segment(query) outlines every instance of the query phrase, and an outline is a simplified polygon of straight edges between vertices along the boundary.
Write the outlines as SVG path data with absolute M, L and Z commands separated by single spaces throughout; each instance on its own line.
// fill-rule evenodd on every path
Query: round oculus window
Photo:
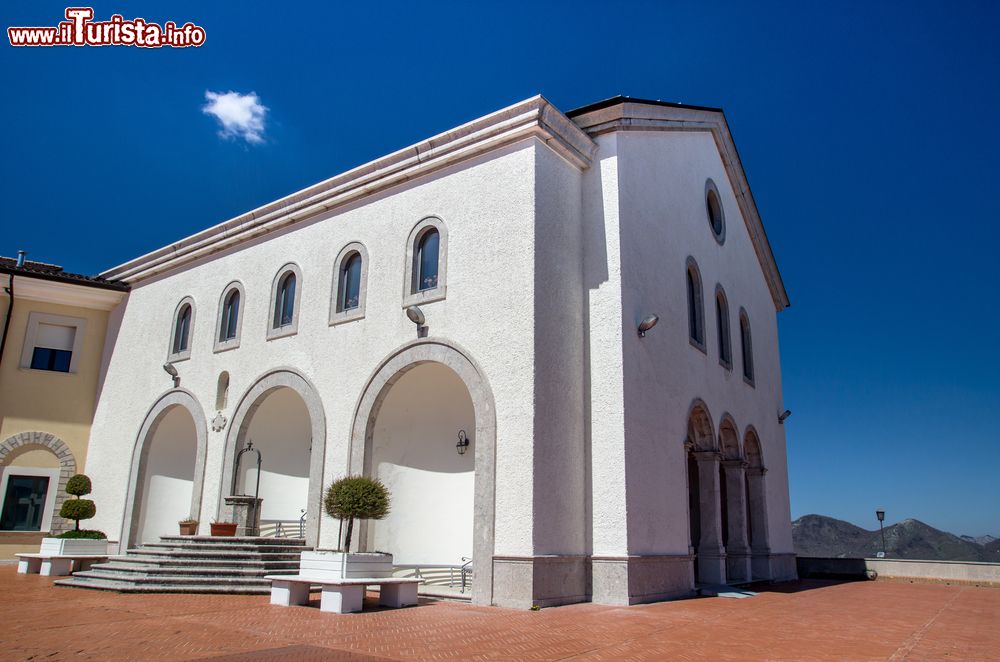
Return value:
M 725 234 L 725 221 L 722 206 L 714 182 L 708 180 L 706 187 L 706 209 L 709 222 L 712 231 L 716 239 L 719 243 L 723 242 Z

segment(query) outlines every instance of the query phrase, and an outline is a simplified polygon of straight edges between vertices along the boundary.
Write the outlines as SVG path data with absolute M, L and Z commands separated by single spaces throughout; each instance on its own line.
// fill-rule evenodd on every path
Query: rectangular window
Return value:
M 38 322 L 34 332 L 33 347 L 29 366 L 31 369 L 64 372 L 69 372 L 72 360 L 72 355 L 77 333 L 77 327 L 43 322 Z
M 32 476 L 12 475 L 8 478 L 2 513 L 0 517 L 0 529 L 12 531 L 40 531 L 49 483 L 49 477 L 41 476 Z

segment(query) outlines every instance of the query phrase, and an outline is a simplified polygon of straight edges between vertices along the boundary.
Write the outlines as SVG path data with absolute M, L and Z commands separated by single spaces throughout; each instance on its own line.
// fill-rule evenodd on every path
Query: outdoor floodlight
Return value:
M 174 387 L 179 386 L 180 378 L 177 370 L 173 364 L 169 363 L 165 363 L 162 367 L 165 372 L 172 378 Z
M 785 411 L 780 414 L 779 413 L 778 420 L 779 424 L 783 424 L 786 419 L 791 415 L 791 411 L 786 409 Z
M 423 326 L 425 323 L 425 316 L 418 306 L 414 305 L 406 308 L 406 315 L 412 322 L 418 326 Z
M 646 332 L 654 327 L 658 322 L 659 319 L 657 314 L 652 314 L 645 317 L 638 326 L 638 334 L 640 338 L 645 336 Z

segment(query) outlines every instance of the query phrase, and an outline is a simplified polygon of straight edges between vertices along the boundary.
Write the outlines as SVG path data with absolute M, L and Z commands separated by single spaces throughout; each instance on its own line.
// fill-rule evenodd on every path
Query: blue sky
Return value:
M 873 511 L 882 505 L 890 522 L 911 516 L 955 533 L 1000 535 L 1000 393 L 997 182 L 1000 169 L 999 3 L 846 2 L 806 3 L 639 2 L 613 9 L 606 3 L 296 4 L 119 2 L 94 5 L 97 20 L 118 13 L 159 23 L 191 21 L 207 29 L 206 46 L 194 49 L 78 48 L 0 49 L 0 255 L 27 248 L 33 257 L 87 273 L 97 272 L 314 182 L 539 92 L 564 111 L 617 94 L 724 107 L 794 306 L 779 315 L 786 405 L 795 412 L 787 424 L 792 517 L 816 511 L 877 529 Z M 224 138 L 217 118 L 203 112 L 207 92 L 251 94 L 266 108 L 260 130 Z M 57 24 L 65 4 L 7 1 L 1 11 L 4 26 Z

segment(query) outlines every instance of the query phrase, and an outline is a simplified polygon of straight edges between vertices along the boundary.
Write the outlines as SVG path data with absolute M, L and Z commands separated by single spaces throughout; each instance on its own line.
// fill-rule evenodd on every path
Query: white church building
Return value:
M 166 246 L 100 275 L 130 284 L 131 291 L 112 313 L 86 467 L 99 513 L 90 524 L 129 546 L 177 532 L 177 521 L 191 515 L 205 534 L 230 494 L 256 489 L 257 463 L 244 461 L 234 477 L 234 459 L 250 440 L 263 456 L 259 482 L 264 529 L 302 531 L 311 546 L 338 548 L 341 522 L 322 514 L 323 488 L 348 473 L 376 476 L 392 490 L 392 512 L 355 533 L 355 547 L 392 552 L 398 565 L 457 566 L 473 558 L 472 598 L 475 603 L 520 607 L 590 601 L 626 605 L 689 595 L 697 585 L 793 579 L 794 571 L 776 313 L 790 304 L 722 110 L 617 97 L 564 114 L 539 95 L 408 147 Z

